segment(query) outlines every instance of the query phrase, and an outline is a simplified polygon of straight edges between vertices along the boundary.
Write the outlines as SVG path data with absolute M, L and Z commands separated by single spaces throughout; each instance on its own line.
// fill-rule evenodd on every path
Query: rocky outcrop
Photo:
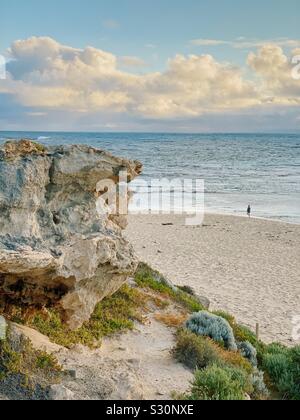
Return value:
M 103 151 L 86 146 L 66 146 L 46 148 L 31 141 L 7 142 L 0 150 L 0 303 L 2 307 L 15 303 L 32 307 L 44 307 L 55 306 L 60 309 L 70 327 L 74 329 L 82 325 L 83 321 L 88 320 L 97 302 L 118 290 L 136 268 L 136 261 L 132 248 L 122 235 L 122 229 L 125 225 L 124 216 L 118 214 L 118 209 L 113 209 L 107 199 L 106 180 L 108 185 L 118 184 L 120 172 L 127 172 L 127 183 L 132 180 L 142 172 L 142 166 L 139 162 L 123 160 Z

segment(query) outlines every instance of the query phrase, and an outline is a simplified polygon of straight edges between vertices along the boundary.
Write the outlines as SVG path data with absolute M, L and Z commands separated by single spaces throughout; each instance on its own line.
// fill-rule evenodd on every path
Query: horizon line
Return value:
M 229 131 L 222 131 L 216 132 L 212 131 L 206 132 L 191 132 L 169 131 L 87 131 L 77 130 L 73 131 L 65 130 L 2 130 L 1 128 L 0 133 L 48 133 L 77 134 L 162 134 L 185 135 L 242 135 L 272 135 L 270 134 L 279 135 L 300 135 L 300 128 L 298 132 L 293 130 L 291 131 L 235 131 L 237 132 Z

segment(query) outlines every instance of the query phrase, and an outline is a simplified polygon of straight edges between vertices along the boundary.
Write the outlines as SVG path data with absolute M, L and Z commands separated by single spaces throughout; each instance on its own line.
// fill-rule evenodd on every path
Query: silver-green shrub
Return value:
M 264 372 L 259 370 L 256 367 L 251 377 L 252 385 L 254 390 L 253 395 L 256 399 L 264 399 L 269 397 L 270 393 L 264 381 Z
M 200 311 L 202 312 L 194 313 L 186 323 L 186 328 L 198 335 L 203 336 L 209 337 L 215 341 L 224 344 L 225 347 L 230 350 L 235 351 L 237 350 L 237 346 L 235 340 L 233 331 L 231 327 L 227 321 L 223 318 L 205 311 Z
M 243 357 L 244 357 L 249 360 L 252 365 L 252 366 L 257 367 L 258 362 L 257 361 L 257 351 L 252 344 L 247 341 L 239 343 L 238 344 L 238 348 Z

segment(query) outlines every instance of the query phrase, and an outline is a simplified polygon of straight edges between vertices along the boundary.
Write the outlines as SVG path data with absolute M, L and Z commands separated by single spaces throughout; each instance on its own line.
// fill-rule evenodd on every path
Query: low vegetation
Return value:
M 152 269 L 146 264 L 140 264 L 135 276 L 135 281 L 139 287 L 149 289 L 154 291 L 158 293 L 162 296 L 176 302 L 181 305 L 190 312 L 197 312 L 203 310 L 203 306 L 199 303 L 197 299 L 189 293 L 176 287 L 172 287 L 162 275 L 158 272 Z
M 176 345 L 173 351 L 174 358 L 196 373 L 190 391 L 185 395 L 179 397 L 191 400 L 231 400 L 300 399 L 300 347 L 290 348 L 277 344 L 267 345 L 258 339 L 254 333 L 247 328 L 238 324 L 233 316 L 224 312 L 206 312 L 195 296 L 187 289 L 174 287 L 156 271 L 141 263 L 134 277 L 137 287 L 125 286 L 116 294 L 103 300 L 97 306 L 90 320 L 77 331 L 70 331 L 63 322 L 59 313 L 54 310 L 37 313 L 25 323 L 49 337 L 53 342 L 68 347 L 78 343 L 93 347 L 100 345 L 103 337 L 124 331 L 133 329 L 136 321 L 143 322 L 150 300 L 160 309 L 165 309 L 170 305 L 170 311 L 161 311 L 155 314 L 155 319 L 176 330 Z M 18 387 L 24 383 L 35 389 L 35 394 L 43 392 L 34 383 L 32 373 L 29 381 L 26 372 L 43 372 L 44 377 L 59 373 L 59 368 L 51 356 L 29 350 L 26 355 L 17 353 L 2 343 L 0 349 L 0 384 L 9 377 L 18 378 Z M 14 315 L 14 321 L 25 322 L 22 312 L 17 310 Z M 174 306 L 179 309 L 173 311 Z
M 240 353 L 226 350 L 218 344 L 209 338 L 197 335 L 183 328 L 178 331 L 176 336 L 177 340 L 174 350 L 174 355 L 176 359 L 188 367 L 194 369 L 200 369 L 205 368 L 212 364 L 227 365 L 240 368 L 244 370 L 248 373 L 252 373 L 253 370 L 251 364 Z
M 238 335 L 234 337 L 237 343 L 238 351 L 229 351 L 222 341 L 213 339 L 203 330 L 195 329 L 191 331 L 187 328 L 181 329 L 177 334 L 177 343 L 173 353 L 176 359 L 191 369 L 196 370 L 194 383 L 190 394 L 184 397 L 194 399 L 244 399 L 248 398 L 262 400 L 269 398 L 293 400 L 300 400 L 300 347 L 288 348 L 280 344 L 264 345 L 247 329 L 237 325 L 234 319 L 226 316 L 226 320 L 231 323 Z M 231 370 L 241 372 L 251 385 L 251 390 L 247 385 L 247 390 L 237 384 L 236 378 L 231 377 Z M 237 338 L 251 340 L 253 344 L 248 341 L 239 342 Z M 204 318 L 209 323 L 211 318 Z M 195 319 L 195 314 L 190 318 Z M 258 359 L 257 354 L 261 355 Z
M 140 288 L 150 290 L 176 303 L 186 310 L 190 315 L 187 321 L 184 316 L 180 321 L 177 316 L 161 315 L 157 319 L 169 326 L 177 328 L 176 345 L 173 351 L 173 356 L 182 364 L 195 371 L 195 379 L 190 393 L 182 397 L 188 399 L 234 399 L 243 400 L 248 398 L 257 399 L 267 399 L 269 394 L 264 381 L 264 373 L 258 369 L 256 355 L 263 346 L 251 331 L 237 324 L 234 317 L 222 312 L 211 313 L 205 310 L 189 289 L 172 287 L 158 272 L 143 264 L 141 264 L 134 279 Z
M 217 399 L 226 394 L 229 399 L 246 399 L 246 394 L 253 399 L 266 399 L 268 392 L 264 383 L 263 373 L 254 368 L 248 360 L 239 352 L 226 350 L 222 346 L 211 339 L 194 333 L 184 328 L 177 332 L 176 346 L 173 352 L 175 358 L 189 368 L 196 371 L 195 382 L 190 394 L 184 397 L 188 399 Z M 227 372 L 240 372 L 246 380 L 247 388 L 244 388 L 241 395 L 241 388 L 236 394 L 236 383 Z M 207 382 L 204 386 L 213 388 L 201 390 L 202 383 L 201 378 L 202 372 Z M 222 384 L 222 391 L 214 388 L 216 382 Z
M 283 399 L 292 400 L 300 400 L 300 346 L 289 349 L 279 344 L 274 344 L 267 347 L 265 354 L 263 355 L 262 366 L 268 375 L 274 388 L 278 391 Z
M 75 331 L 71 331 L 63 321 L 60 313 L 54 310 L 48 310 L 46 314 L 43 312 L 37 312 L 31 319 L 25 319 L 19 310 L 12 319 L 17 322 L 26 322 L 27 325 L 37 330 L 41 333 L 49 337 L 50 341 L 68 348 L 77 344 L 82 344 L 92 348 L 101 345 L 101 339 L 112 334 L 128 330 L 134 329 L 134 321 L 143 321 L 142 313 L 147 301 L 147 297 L 138 290 L 125 285 L 114 295 L 105 299 L 97 305 L 91 319 L 87 322 L 79 329 Z
M 33 320 L 32 325 L 42 333 L 48 336 L 53 341 L 58 344 L 68 347 L 78 343 L 92 347 L 100 346 L 102 338 L 119 332 L 134 329 L 134 321 L 142 321 L 142 310 L 145 306 L 146 302 L 146 296 L 137 290 L 125 285 L 114 295 L 105 299 L 97 305 L 90 320 L 84 324 L 81 328 L 75 331 L 70 331 L 62 321 L 60 316 L 53 311 L 50 315 L 50 319 L 46 320 L 38 316 Z
M 11 399 L 47 399 L 47 390 L 50 385 L 60 382 L 63 374 L 62 369 L 55 357 L 44 352 L 40 351 L 34 349 L 29 341 L 24 338 L 17 338 L 15 342 L 10 337 L 9 331 L 6 340 L 0 342 L 0 394 L 3 393 Z
M 202 371 L 196 371 L 195 376 L 190 395 L 187 399 L 194 400 L 245 400 L 245 395 L 251 393 L 253 389 L 248 377 L 243 370 L 227 366 L 221 367 L 217 365 L 212 365 Z

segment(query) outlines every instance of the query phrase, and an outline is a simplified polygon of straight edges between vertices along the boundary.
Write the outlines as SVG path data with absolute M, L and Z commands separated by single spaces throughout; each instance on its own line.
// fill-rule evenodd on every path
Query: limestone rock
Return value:
M 61 310 L 70 327 L 75 329 L 81 326 L 84 321 L 88 320 L 96 304 L 105 297 L 117 291 L 135 271 L 137 263 L 132 247 L 123 237 L 124 217 L 105 200 L 106 189 L 102 185 L 113 186 L 119 182 L 119 174 L 126 171 L 127 175 L 125 181 L 129 182 L 141 173 L 143 167 L 139 162 L 120 159 L 106 152 L 86 146 L 66 146 L 46 148 L 28 140 L 17 142 L 10 142 L 0 148 L 0 305 L 4 306 L 13 303 L 36 307 L 46 307 L 55 306 Z
M 46 352 L 50 354 L 57 353 L 63 349 L 63 347 L 51 342 L 49 338 L 35 330 L 30 328 L 26 326 L 13 323 L 10 323 L 10 337 L 13 342 L 19 341 L 23 338 L 30 340 L 31 343 L 34 349 L 37 350 Z
M 74 393 L 70 390 L 65 387 L 65 386 L 58 384 L 56 385 L 52 385 L 50 388 L 49 392 L 49 396 L 50 400 L 59 401 L 65 401 L 74 400 Z

